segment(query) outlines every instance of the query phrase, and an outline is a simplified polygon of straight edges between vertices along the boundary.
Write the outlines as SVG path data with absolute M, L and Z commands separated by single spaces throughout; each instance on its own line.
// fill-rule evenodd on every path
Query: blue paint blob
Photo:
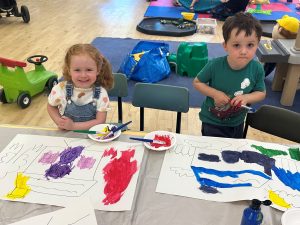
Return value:
M 209 186 L 203 185 L 201 185 L 199 189 L 205 193 L 214 194 L 219 193 L 219 191 L 215 188 Z
M 291 171 L 283 169 L 284 168 L 278 168 L 274 165 L 272 168 L 272 169 L 276 175 L 280 180 L 283 183 L 287 186 L 288 186 L 294 190 L 296 190 L 300 191 L 300 174 L 299 172 L 293 173 Z
M 219 156 L 217 155 L 212 155 L 211 153 L 211 155 L 203 153 L 199 153 L 198 158 L 200 160 L 205 161 L 216 162 L 220 162 Z
M 239 161 L 241 154 L 241 152 L 235 151 L 226 150 L 221 152 L 223 160 L 228 163 L 237 163 Z
M 250 151 L 243 151 L 242 150 L 240 159 L 247 163 L 255 163 L 264 167 L 264 171 L 267 175 L 272 176 L 271 171 L 272 168 L 275 164 L 275 159 L 271 158 L 267 156 L 256 152 Z

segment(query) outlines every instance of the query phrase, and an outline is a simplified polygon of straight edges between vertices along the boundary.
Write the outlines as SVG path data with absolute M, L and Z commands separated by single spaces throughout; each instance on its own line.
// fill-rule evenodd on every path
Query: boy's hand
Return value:
M 225 92 L 217 91 L 215 95 L 213 97 L 215 104 L 215 106 L 220 107 L 224 106 L 225 105 L 230 101 L 230 98 L 224 93 Z
M 235 97 L 230 101 L 230 103 L 232 106 L 236 106 L 247 105 L 248 102 L 246 96 L 244 95 L 239 95 Z
M 60 129 L 69 130 L 73 130 L 74 124 L 74 123 L 70 118 L 63 116 L 62 116 L 58 122 L 58 124 L 57 124 Z

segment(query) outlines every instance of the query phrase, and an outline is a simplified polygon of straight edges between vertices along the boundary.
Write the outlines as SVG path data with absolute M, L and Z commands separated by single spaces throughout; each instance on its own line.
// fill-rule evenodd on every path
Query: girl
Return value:
M 68 49 L 64 60 L 63 73 L 64 81 L 61 82 L 54 86 L 48 98 L 48 102 L 47 109 L 49 114 L 52 119 L 60 129 L 67 130 L 88 129 L 97 124 L 105 123 L 108 109 L 109 109 L 109 98 L 106 90 L 110 89 L 113 84 L 113 77 L 111 67 L 109 63 L 100 53 L 96 48 L 89 44 L 75 44 Z

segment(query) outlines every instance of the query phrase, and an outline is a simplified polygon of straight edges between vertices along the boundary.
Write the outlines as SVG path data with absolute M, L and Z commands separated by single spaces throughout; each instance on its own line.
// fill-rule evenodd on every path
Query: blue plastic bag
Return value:
M 169 64 L 167 60 L 167 56 L 169 52 L 169 45 L 165 43 L 156 42 L 140 41 L 134 48 L 125 58 L 121 66 L 120 67 L 119 72 L 126 74 L 127 78 L 137 81 L 147 83 L 154 83 L 159 81 L 170 76 L 170 68 Z M 136 56 L 140 54 L 140 59 L 135 61 L 134 55 Z

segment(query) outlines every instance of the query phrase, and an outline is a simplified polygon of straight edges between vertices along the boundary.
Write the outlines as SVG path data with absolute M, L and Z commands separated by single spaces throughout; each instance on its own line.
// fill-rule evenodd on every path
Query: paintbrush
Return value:
M 73 130 L 73 132 L 81 133 L 92 134 L 101 134 L 104 135 L 109 133 L 107 132 L 98 131 L 86 130 Z
M 129 137 L 130 139 L 140 141 L 154 143 L 158 144 L 162 144 L 163 145 L 167 143 L 164 141 L 152 139 L 139 138 L 133 137 Z
M 114 133 L 120 130 L 132 122 L 133 121 L 129 121 L 129 122 L 123 124 L 118 127 L 114 128 L 106 135 L 102 137 L 102 139 L 106 139 L 111 137 L 115 134 Z

